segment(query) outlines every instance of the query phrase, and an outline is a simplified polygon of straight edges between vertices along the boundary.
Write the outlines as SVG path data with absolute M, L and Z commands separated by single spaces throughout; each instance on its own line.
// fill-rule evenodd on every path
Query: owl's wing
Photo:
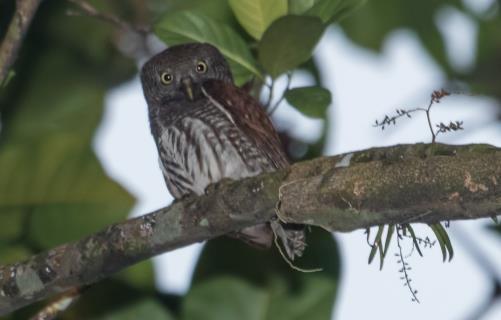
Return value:
M 217 80 L 210 80 L 204 83 L 203 88 L 204 94 L 215 104 L 220 108 L 223 108 L 234 124 L 243 131 L 245 135 L 253 141 L 258 149 L 262 150 L 263 154 L 279 169 L 287 167 L 289 163 L 278 134 L 266 112 L 259 102 L 245 91 L 229 83 Z

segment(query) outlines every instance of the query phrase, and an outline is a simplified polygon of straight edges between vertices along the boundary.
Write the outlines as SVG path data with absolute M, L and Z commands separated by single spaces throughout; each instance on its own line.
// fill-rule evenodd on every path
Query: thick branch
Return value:
M 41 1 L 42 0 L 17 0 L 16 3 L 16 12 L 15 12 L 0 48 L 0 84 L 2 84 L 6 78 L 9 70 L 16 58 L 23 39 L 28 29 L 32 19 Z
M 61 246 L 35 256 L 24 262 L 0 267 L 0 316 L 23 306 L 75 287 L 93 283 L 137 262 L 157 254 L 267 221 L 274 217 L 277 207 L 281 220 L 321 226 L 330 231 L 348 231 L 381 224 L 417 222 L 430 223 L 445 220 L 472 219 L 501 214 L 501 149 L 485 145 L 453 146 L 435 145 L 409 145 L 375 149 L 340 156 L 320 158 L 294 165 L 288 170 L 239 181 L 224 181 L 211 189 L 208 195 L 186 199 L 145 216 L 117 224 L 79 241 Z

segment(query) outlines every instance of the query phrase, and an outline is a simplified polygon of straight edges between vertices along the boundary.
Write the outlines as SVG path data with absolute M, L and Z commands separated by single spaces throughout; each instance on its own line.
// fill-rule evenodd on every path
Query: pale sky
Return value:
M 333 93 L 333 103 L 328 111 L 332 125 L 326 154 L 337 154 L 355 150 L 401 143 L 430 142 L 430 136 L 423 116 L 416 116 L 384 131 L 372 127 L 374 121 L 398 108 L 425 106 L 432 91 L 440 88 L 444 75 L 410 32 L 400 31 L 393 34 L 386 41 L 381 56 L 353 45 L 338 28 L 330 28 L 316 49 L 315 56 L 326 85 Z M 398 266 L 390 251 L 383 271 L 379 271 L 378 264 L 367 265 L 367 258 L 370 250 L 361 231 L 345 234 L 334 234 L 341 247 L 343 273 L 333 319 L 433 319 L 464 319 L 481 305 L 489 291 L 489 284 L 484 272 L 463 246 L 457 235 L 464 233 L 471 237 L 497 269 L 501 270 L 500 238 L 491 235 L 483 228 L 489 221 L 454 222 L 449 232 L 455 249 L 455 257 L 451 263 L 442 263 L 440 248 L 426 250 L 424 259 L 414 255 L 408 259 L 413 268 L 412 273 L 413 284 L 417 290 L 421 304 L 414 303 L 399 277 Z M 167 205 L 172 199 L 165 186 L 158 164 L 156 150 L 149 131 L 145 105 L 138 77 L 111 91 L 108 96 L 105 115 L 95 139 L 95 149 L 108 174 L 128 189 L 139 200 L 132 214 L 146 213 Z M 496 106 L 493 100 L 477 96 L 459 95 L 447 98 L 433 109 L 432 116 L 434 121 L 464 120 L 465 132 L 440 136 L 439 142 L 458 144 L 471 143 L 489 143 L 501 147 L 501 125 L 492 121 Z M 186 291 L 196 258 L 202 246 L 198 244 L 168 253 L 154 259 L 157 272 L 158 288 L 169 292 L 182 293 Z M 445 34 L 460 27 L 462 38 L 451 36 L 447 47 L 453 52 L 465 52 L 454 63 L 460 68 L 467 68 L 474 57 L 475 26 L 454 12 L 444 11 L 440 20 Z M 319 130 L 319 122 L 304 118 L 284 104 L 278 109 L 279 127 L 289 127 L 293 122 L 297 136 L 312 135 Z M 501 304 L 499 303 L 484 319 L 501 319 Z M 309 83 L 309 78 L 299 75 L 293 79 L 293 87 Z M 429 234 L 426 228 L 416 227 L 419 234 Z

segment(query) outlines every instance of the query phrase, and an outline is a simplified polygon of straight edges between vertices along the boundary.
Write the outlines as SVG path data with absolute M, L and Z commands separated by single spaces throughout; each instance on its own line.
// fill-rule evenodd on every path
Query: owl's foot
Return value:
M 277 220 L 272 220 L 270 223 L 272 229 L 275 235 L 280 241 L 282 245 L 285 250 L 288 257 L 293 261 L 297 257 L 301 257 L 306 247 L 305 234 L 304 230 L 304 226 L 292 225 L 285 225 Z

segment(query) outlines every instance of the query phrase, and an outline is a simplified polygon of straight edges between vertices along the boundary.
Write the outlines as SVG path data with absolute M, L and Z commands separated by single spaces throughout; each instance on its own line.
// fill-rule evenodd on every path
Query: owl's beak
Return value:
M 185 93 L 189 98 L 189 99 L 193 101 L 194 99 L 193 89 L 192 82 L 191 78 L 187 77 L 188 78 L 184 78 L 181 80 L 183 88 L 185 92 Z

